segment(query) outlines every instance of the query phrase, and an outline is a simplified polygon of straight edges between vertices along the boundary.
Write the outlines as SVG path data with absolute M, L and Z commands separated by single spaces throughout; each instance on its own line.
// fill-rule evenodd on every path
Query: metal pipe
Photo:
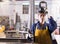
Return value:
M 30 0 L 30 27 L 31 29 L 31 25 L 34 23 L 35 19 L 34 16 L 35 18 L 35 0 Z
M 30 29 L 32 25 L 35 21 L 35 0 L 30 0 Z M 34 37 L 32 40 L 32 44 L 34 43 Z

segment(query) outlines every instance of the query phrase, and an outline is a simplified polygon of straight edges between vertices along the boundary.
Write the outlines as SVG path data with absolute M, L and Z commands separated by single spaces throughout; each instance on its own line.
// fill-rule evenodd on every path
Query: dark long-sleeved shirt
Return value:
M 43 26 L 44 30 L 46 27 L 47 26 L 50 34 L 50 36 L 52 32 L 57 28 L 57 24 L 53 19 L 51 16 L 48 20 L 50 22 L 48 23 L 45 22 Z M 36 27 L 36 26 L 41 29 L 41 26 L 39 20 L 38 22 L 33 24 L 31 28 L 31 31 L 34 35 Z

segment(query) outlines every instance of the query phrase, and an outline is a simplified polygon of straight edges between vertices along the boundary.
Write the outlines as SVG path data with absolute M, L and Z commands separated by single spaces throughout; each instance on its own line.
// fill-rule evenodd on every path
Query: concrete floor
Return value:
M 31 43 L 26 43 L 14 42 L 0 42 L 0 44 L 33 44 Z
M 18 44 L 15 42 L 0 42 L 0 44 Z
M 4 33 L 0 33 L 0 35 L 3 35 L 1 36 L 0 37 L 0 44 L 31 44 L 33 43 L 21 43 L 20 40 L 21 39 L 15 39 L 17 38 L 13 39 L 15 38 L 10 38 L 6 39 L 6 37 Z M 21 41 L 25 41 L 27 40 L 23 40 Z

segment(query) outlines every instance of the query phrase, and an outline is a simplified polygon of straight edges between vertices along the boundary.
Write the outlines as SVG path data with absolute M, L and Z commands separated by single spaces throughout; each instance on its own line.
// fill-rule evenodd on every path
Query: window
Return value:
M 29 14 L 29 5 L 23 5 L 23 14 Z
M 22 1 L 20 0 L 15 0 L 18 1 Z
M 11 1 L 13 0 L 8 0 Z
M 1 3 L 3 1 L 1 0 L 0 0 Z
M 30 1 L 28 0 L 15 0 L 18 1 Z
M 38 5 L 35 5 L 35 14 L 39 13 L 38 12 L 38 8 L 39 9 Z
M 23 5 L 23 14 L 29 14 L 29 5 Z M 38 12 L 38 8 L 39 9 L 38 5 L 35 5 L 35 14 L 39 13 Z

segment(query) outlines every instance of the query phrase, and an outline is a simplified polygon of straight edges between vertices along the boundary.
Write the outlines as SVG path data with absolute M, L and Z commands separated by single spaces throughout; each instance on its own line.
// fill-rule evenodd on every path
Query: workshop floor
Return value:
M 26 43 L 14 42 L 0 42 L 0 44 L 33 44 L 31 43 Z

